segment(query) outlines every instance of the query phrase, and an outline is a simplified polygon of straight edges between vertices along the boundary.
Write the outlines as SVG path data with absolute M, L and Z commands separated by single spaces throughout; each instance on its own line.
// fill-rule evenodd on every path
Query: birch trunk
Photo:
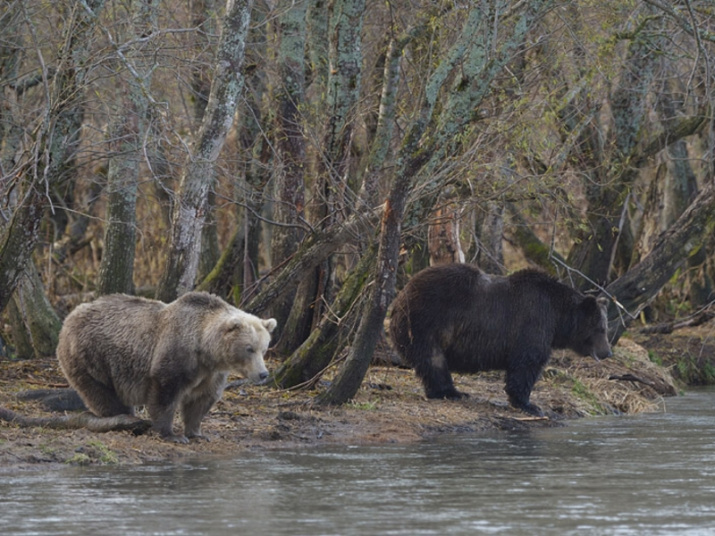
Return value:
M 253 0 L 229 0 L 223 21 L 215 74 L 207 107 L 194 149 L 188 157 L 185 170 L 182 175 L 172 218 L 172 226 L 167 264 L 157 290 L 157 298 L 168 303 L 193 288 L 195 283 L 201 246 L 201 232 L 206 216 L 208 193 L 213 181 L 215 164 L 233 121 L 243 83 L 242 69 Z

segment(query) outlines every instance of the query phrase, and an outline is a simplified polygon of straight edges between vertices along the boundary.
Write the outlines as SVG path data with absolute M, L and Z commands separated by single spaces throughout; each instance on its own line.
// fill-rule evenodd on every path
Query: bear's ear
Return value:
M 277 325 L 277 321 L 273 318 L 269 318 L 271 319 L 263 319 L 262 321 L 263 325 L 269 333 L 273 332 Z
M 225 324 L 225 331 L 227 332 L 236 331 L 234 332 L 239 332 L 243 331 L 245 326 L 242 322 L 235 320 L 231 320 Z
M 581 299 L 579 306 L 579 310 L 583 315 L 589 316 L 597 314 L 600 309 L 600 305 L 595 296 L 587 295 Z

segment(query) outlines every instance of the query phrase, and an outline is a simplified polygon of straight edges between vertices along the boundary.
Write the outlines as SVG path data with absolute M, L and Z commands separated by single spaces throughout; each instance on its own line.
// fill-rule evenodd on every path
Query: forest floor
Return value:
M 45 468 L 65 464 L 137 464 L 209 456 L 234 456 L 246 449 L 312 448 L 330 444 L 372 444 L 422 441 L 443 433 L 484 433 L 491 430 L 567 425 L 569 420 L 597 415 L 666 411 L 667 397 L 678 395 L 686 386 L 673 376 L 698 381 L 688 374 L 696 370 L 715 370 L 715 326 L 712 322 L 698 328 L 689 328 L 666 335 L 636 335 L 623 337 L 614 350 L 614 357 L 600 362 L 576 356 L 566 351 L 555 351 L 532 395 L 532 400 L 546 412 L 548 418 L 536 419 L 508 406 L 502 372 L 455 376 L 456 387 L 472 396 L 461 401 L 427 400 L 412 370 L 389 366 L 373 366 L 354 400 L 339 407 L 319 408 L 312 404 L 316 391 L 283 391 L 264 386 L 241 385 L 228 390 L 203 422 L 203 432 L 210 441 L 195 440 L 186 445 L 167 442 L 152 433 L 136 436 L 128 432 L 93 433 L 87 430 L 58 430 L 46 428 L 21 428 L 14 424 L 0 421 L 0 471 Z M 17 394 L 24 390 L 67 386 L 55 359 L 0 362 L 0 405 L 27 416 L 50 416 L 38 402 L 18 399 Z M 274 369 L 278 364 L 268 359 L 267 366 Z

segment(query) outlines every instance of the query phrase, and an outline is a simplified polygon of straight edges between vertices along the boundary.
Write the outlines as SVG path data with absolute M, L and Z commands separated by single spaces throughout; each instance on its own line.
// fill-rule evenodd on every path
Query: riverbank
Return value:
M 373 366 L 354 401 L 339 407 L 319 408 L 311 404 L 315 391 L 280 391 L 264 386 L 241 385 L 228 390 L 204 421 L 203 432 L 211 441 L 193 441 L 187 445 L 178 445 L 161 440 L 152 433 L 136 436 L 128 432 L 93 433 L 86 430 L 56 430 L 41 428 L 22 428 L 0 421 L 0 467 L 18 469 L 64 464 L 135 464 L 160 461 L 172 461 L 199 456 L 235 456 L 245 449 L 309 448 L 326 444 L 371 444 L 420 441 L 444 433 L 477 433 L 489 430 L 561 425 L 570 419 L 602 414 L 633 413 L 663 410 L 668 396 L 676 395 L 679 388 L 670 373 L 673 365 L 663 361 L 658 350 L 648 349 L 625 337 L 614 349 L 614 358 L 599 362 L 576 356 L 566 351 L 556 351 L 533 392 L 531 400 L 547 412 L 547 419 L 535 419 L 509 407 L 503 388 L 503 372 L 454 376 L 457 388 L 472 395 L 468 399 L 457 401 L 426 400 L 412 370 L 393 367 Z M 17 399 L 17 393 L 25 390 L 66 386 L 66 382 L 54 359 L 17 362 L 0 361 L 0 405 L 27 416 L 51 416 L 38 402 Z M 269 369 L 278 364 L 268 360 Z M 665 339 L 671 348 L 673 339 Z

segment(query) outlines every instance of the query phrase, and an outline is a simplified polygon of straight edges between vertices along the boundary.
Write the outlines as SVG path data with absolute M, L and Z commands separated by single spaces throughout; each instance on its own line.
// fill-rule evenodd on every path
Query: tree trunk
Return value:
M 314 233 L 308 236 L 301 244 L 298 250 L 291 258 L 265 286 L 258 294 L 243 304 L 244 309 L 256 315 L 262 314 L 274 303 L 292 290 L 313 271 L 315 267 L 331 255 L 365 227 L 371 228 L 378 217 L 379 208 L 364 214 L 354 214 L 346 221 L 340 225 L 336 225 L 322 233 Z
M 214 190 L 209 190 L 207 200 L 206 217 L 202 228 L 201 237 L 201 248 L 197 270 L 197 281 L 203 281 L 211 272 L 219 261 L 221 256 L 215 210 L 216 204 L 216 196 Z
M 3 345 L 3 357 L 9 355 L 21 359 L 29 359 L 35 357 L 35 353 L 32 343 L 31 335 L 24 321 L 22 312 L 19 308 L 14 298 L 9 301 L 5 311 L 8 325 L 9 327 L 8 332 L 10 336 L 11 349 L 8 353 Z M 23 284 L 19 283 L 15 292 L 17 293 Z
M 273 220 L 278 224 L 272 229 L 271 244 L 271 259 L 274 266 L 280 265 L 294 253 L 304 234 L 299 222 L 304 219 L 306 154 L 305 139 L 300 109 L 305 103 L 305 55 L 307 2 L 301 2 L 291 8 L 292 0 L 283 0 L 278 9 L 281 13 L 278 22 L 280 43 L 278 49 L 279 84 L 275 96 L 278 112 L 276 119 L 276 152 L 274 182 Z M 285 333 L 298 333 L 301 329 L 286 329 L 295 292 L 289 294 L 271 309 L 271 316 L 277 319 L 279 328 L 278 337 Z M 276 348 L 277 353 L 287 353 L 292 351 L 290 337 L 281 337 Z M 307 295 L 316 289 L 306 289 L 302 294 Z M 285 348 L 281 342 L 288 342 Z M 308 316 L 302 311 L 301 317 Z
M 15 208 L 10 221 L 5 225 L 0 241 L 0 312 L 6 307 L 22 277 L 34 250 L 38 235 L 40 223 L 44 210 L 44 196 L 37 190 L 36 185 L 28 181 L 26 185 L 30 188 L 24 194 L 20 205 Z
M 401 42 L 394 40 L 390 41 L 386 55 L 376 129 L 363 175 L 359 198 L 362 205 L 368 207 L 373 207 L 379 204 L 381 197 L 379 189 L 383 175 L 383 167 L 391 145 L 395 124 L 396 102 L 399 79 L 399 69 L 404 48 L 409 41 L 405 39 Z
M 228 11 L 223 19 L 221 39 L 209 101 L 199 133 L 195 149 L 187 160 L 186 169 L 180 181 L 178 197 L 174 209 L 167 265 L 157 291 L 157 299 L 170 303 L 178 296 L 194 288 L 201 245 L 201 233 L 206 214 L 208 193 L 213 181 L 215 164 L 232 123 L 243 84 L 242 67 L 253 0 L 235 0 L 228 3 Z
M 370 294 L 361 312 L 361 320 L 354 340 L 345 363 L 329 388 L 316 398 L 316 402 L 321 405 L 336 405 L 344 403 L 356 394 L 366 374 L 381 332 L 387 310 L 394 297 L 396 276 L 399 253 L 401 221 L 408 192 L 406 181 L 397 181 L 397 186 L 386 203 L 383 216 L 377 265 Z
M 26 88 L 18 87 L 19 71 L 25 49 L 25 43 L 20 30 L 23 17 L 22 10 L 17 9 L 6 12 L 0 19 L 0 79 L 0 96 L 3 100 L 3 104 L 0 108 L 0 168 L 3 178 L 0 182 L 0 199 L 6 198 L 13 178 L 9 171 L 14 170 L 22 140 L 21 115 L 18 105 L 18 100 L 24 92 Z M 6 206 L 1 206 L 0 215 L 4 221 L 7 216 L 5 212 Z M 40 78 L 36 83 L 42 82 Z
M 665 180 L 662 216 L 665 229 L 674 223 L 697 195 L 698 187 L 696 176 L 691 164 L 691 159 L 686 141 L 681 138 L 667 147 L 667 158 L 668 173 Z M 713 283 L 707 272 L 708 250 L 712 256 L 713 251 L 709 246 L 715 243 L 711 237 L 705 247 L 695 254 L 688 258 L 688 265 L 686 285 L 686 290 L 693 308 L 708 304 L 713 298 Z M 660 118 L 668 131 L 676 127 L 678 121 L 674 119 L 684 112 L 683 102 L 678 100 L 674 94 L 666 89 L 662 95 L 657 108 Z
M 276 351 L 281 355 L 290 355 L 304 344 L 323 316 L 319 312 L 324 310 L 321 296 L 328 265 L 328 254 L 324 259 L 319 263 L 289 292 L 284 293 L 279 300 L 275 301 L 271 308 L 272 312 L 276 307 L 281 306 L 287 302 L 290 307 L 288 314 L 279 332 L 279 338 L 276 344 Z
M 215 266 L 197 287 L 197 290 L 209 292 L 227 298 L 231 296 L 233 303 L 239 304 L 242 298 L 241 293 L 243 289 L 243 269 L 245 245 L 245 226 L 238 226 Z
M 239 206 L 236 221 L 244 243 L 236 246 L 236 254 L 239 250 L 242 256 L 232 279 L 234 283 L 232 294 L 236 304 L 240 304 L 256 292 L 256 284 L 259 274 L 259 256 L 266 185 L 270 179 L 270 162 L 273 155 L 273 150 L 264 126 L 270 113 L 262 110 L 261 104 L 265 100 L 266 88 L 265 74 L 253 67 L 268 54 L 266 24 L 261 8 L 254 9 L 255 23 L 248 40 L 252 45 L 246 52 L 247 72 L 243 106 L 239 113 L 240 119 L 238 129 L 241 152 L 248 164 L 238 173 L 233 185 L 235 198 Z M 261 253 L 266 257 L 266 264 L 270 264 L 270 248 L 264 248 Z
M 556 271 L 554 261 L 565 266 L 567 261 L 550 246 L 544 243 L 539 238 L 533 231 L 530 226 L 513 203 L 508 202 L 506 206 L 511 222 L 508 233 L 513 244 L 518 247 L 528 261 L 555 275 Z
M 451 263 L 463 263 L 465 259 L 460 240 L 460 223 L 462 212 L 461 205 L 452 187 L 446 187 L 439 199 L 437 208 L 430 215 L 428 227 L 428 247 L 430 262 L 430 266 Z
M 613 264 L 621 230 L 625 227 L 620 223 L 624 206 L 631 184 L 638 173 L 632 161 L 641 132 L 641 126 L 646 118 L 646 95 L 655 74 L 655 68 L 658 56 L 655 52 L 661 44 L 657 35 L 652 41 L 644 34 L 649 23 L 644 23 L 639 35 L 633 36 L 628 51 L 628 58 L 619 79 L 619 84 L 610 96 L 610 104 L 614 125 L 610 132 L 610 154 L 605 155 L 609 162 L 608 171 L 601 176 L 601 182 L 586 184 L 589 207 L 588 218 L 588 230 L 580 233 L 568 258 L 568 262 L 599 284 L 605 284 L 611 279 Z
M 371 247 L 361 258 L 359 263 L 350 273 L 330 307 L 331 313 L 323 316 L 319 325 L 312 331 L 307 339 L 273 375 L 276 384 L 282 388 L 289 388 L 306 383 L 312 385 L 331 362 L 347 341 L 361 309 L 359 305 L 361 295 L 365 292 L 365 287 L 374 268 L 376 247 Z
M 345 203 L 345 194 L 347 187 L 350 150 L 355 122 L 354 118 L 361 88 L 361 70 L 362 26 L 366 0 L 336 0 L 329 4 L 330 15 L 329 24 L 329 70 L 326 101 L 327 117 L 321 149 L 316 166 L 317 176 L 313 199 L 307 208 L 307 214 L 311 224 L 324 230 L 339 222 L 350 210 Z M 318 267 L 312 276 L 314 283 L 300 286 L 290 314 L 290 321 L 293 325 L 316 326 L 323 313 L 323 302 L 331 295 L 332 269 L 331 261 Z M 308 334 L 305 330 L 284 333 L 281 344 L 285 350 L 291 351 L 300 345 Z M 299 318 L 310 314 L 308 319 Z
M 98 294 L 124 293 L 131 294 L 134 290 L 133 277 L 136 240 L 136 207 L 139 179 L 140 157 L 145 136 L 149 103 L 146 90 L 151 86 L 153 60 L 152 55 L 136 47 L 129 50 L 122 56 L 132 63 L 132 77 L 124 80 L 120 77 L 118 83 L 118 103 L 110 130 L 112 154 L 109 161 L 107 177 L 108 191 L 107 210 L 104 247 L 99 271 Z M 144 35 L 149 35 L 156 30 L 157 4 L 151 0 L 133 0 L 130 11 L 137 14 L 135 25 L 126 32 L 132 40 Z
M 33 263 L 30 262 L 24 276 L 19 283 L 13 296 L 10 312 L 14 320 L 13 332 L 16 349 L 17 357 L 22 358 L 43 357 L 54 356 L 62 323 L 48 299 L 40 277 Z
M 327 84 L 329 69 L 328 60 L 329 56 L 328 47 L 329 40 L 328 33 L 330 11 L 328 7 L 329 0 L 308 0 L 309 4 L 306 15 L 307 44 L 307 56 L 309 63 L 309 72 L 307 77 L 310 81 L 310 91 L 317 94 L 322 94 Z
M 32 153 L 35 160 L 17 171 L 16 187 L 22 192 L 9 222 L 4 226 L 0 235 L 0 312 L 7 305 L 28 264 L 38 238 L 39 226 L 44 210 L 47 191 L 66 178 L 68 171 L 74 167 L 74 157 L 79 145 L 83 111 L 82 99 L 87 72 L 86 67 L 88 51 L 93 42 L 92 37 L 98 21 L 97 17 L 104 6 L 104 0 L 90 0 L 74 6 L 69 22 L 65 28 L 63 46 L 60 52 L 60 66 L 53 79 L 49 94 L 48 113 L 44 118 Z M 43 79 L 47 79 L 48 73 L 44 70 Z
M 382 86 L 375 135 L 370 146 L 370 150 L 363 174 L 363 179 L 360 192 L 360 202 L 366 207 L 371 208 L 379 204 L 381 197 L 379 188 L 384 176 L 383 168 L 387 159 L 393 139 L 396 122 L 396 110 L 400 76 L 400 68 L 405 49 L 415 40 L 424 36 L 432 27 L 432 22 L 453 8 L 448 6 L 439 9 L 431 10 L 409 30 L 390 40 L 385 56 L 385 63 L 382 76 Z
M 212 37 L 218 34 L 217 15 L 219 4 L 218 0 L 195 0 L 192 4 L 194 26 L 201 29 L 195 35 L 195 48 L 200 59 L 197 66 L 192 73 L 191 84 L 193 107 L 193 121 L 195 129 L 198 130 L 203 120 L 211 89 L 211 64 L 212 58 L 205 52 L 215 50 L 215 44 Z M 210 190 L 208 195 L 206 217 L 202 230 L 201 241 L 201 250 L 197 272 L 197 280 L 204 280 L 211 272 L 221 257 L 216 221 L 214 212 L 216 203 L 214 191 Z
M 688 208 L 664 234 L 657 240 L 652 251 L 638 264 L 606 287 L 606 292 L 613 298 L 609 308 L 609 336 L 614 344 L 620 337 L 631 320 L 637 317 L 640 311 L 661 289 L 670 279 L 676 271 L 684 265 L 688 259 L 697 254 L 715 230 L 715 184 L 711 179 L 694 200 Z
M 504 274 L 504 260 L 503 251 L 504 229 L 504 206 L 500 203 L 496 201 L 487 201 L 485 212 L 479 223 L 478 232 L 478 266 L 488 273 L 497 274 Z

